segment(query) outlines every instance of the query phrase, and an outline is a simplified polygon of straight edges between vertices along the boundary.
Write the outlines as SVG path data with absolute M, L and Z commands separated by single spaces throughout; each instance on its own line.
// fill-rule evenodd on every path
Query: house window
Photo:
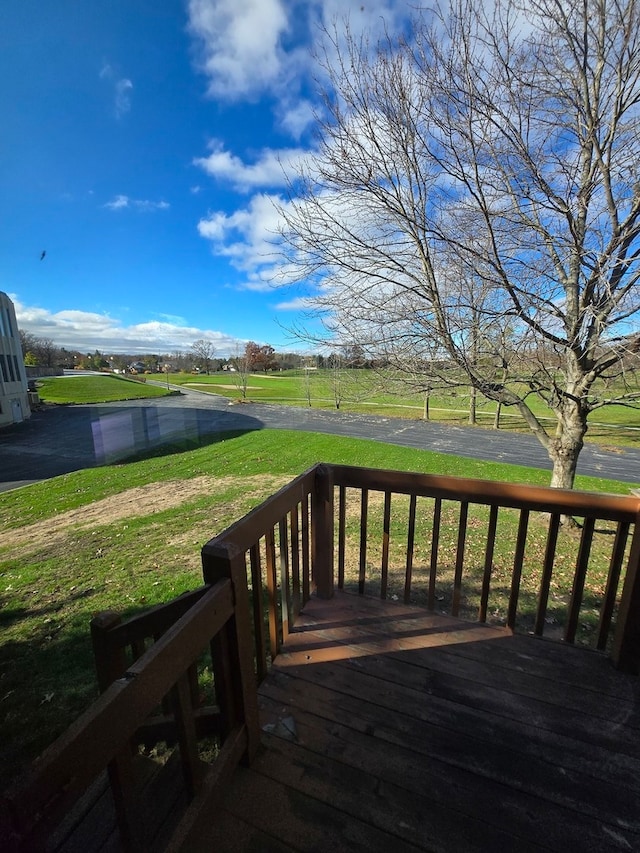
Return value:
M 8 336 L 13 337 L 13 331 L 11 319 L 11 315 L 9 309 L 10 308 L 6 308 L 6 313 L 7 327 L 8 333 L 7 331 Z
M 5 355 L 0 353 L 0 369 L 4 382 L 9 382 L 9 378 L 7 364 Z

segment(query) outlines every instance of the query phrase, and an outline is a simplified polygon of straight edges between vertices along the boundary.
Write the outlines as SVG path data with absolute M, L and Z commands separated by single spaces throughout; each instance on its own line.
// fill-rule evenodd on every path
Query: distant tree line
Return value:
M 38 336 L 22 328 L 19 333 L 25 366 L 70 369 L 109 370 L 120 372 L 150 373 L 175 372 L 198 372 L 213 373 L 225 370 L 237 370 L 242 360 L 250 372 L 268 372 L 304 368 L 307 356 L 293 352 L 277 352 L 272 346 L 249 341 L 244 348 L 229 357 L 217 356 L 213 341 L 203 338 L 194 342 L 189 350 L 166 353 L 149 353 L 142 355 L 138 353 L 105 353 L 96 349 L 92 354 L 59 346 L 51 339 Z M 320 355 L 319 360 L 324 362 L 324 358 Z

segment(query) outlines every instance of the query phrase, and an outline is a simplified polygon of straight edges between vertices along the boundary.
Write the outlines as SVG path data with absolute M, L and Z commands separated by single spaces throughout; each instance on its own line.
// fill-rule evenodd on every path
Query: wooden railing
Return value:
M 189 839 L 241 758 L 251 761 L 259 742 L 256 686 L 264 677 L 311 592 L 329 599 L 337 587 L 416 603 L 460 617 L 500 620 L 514 630 L 521 627 L 537 635 L 560 632 L 564 642 L 583 641 L 582 628 L 596 614 L 592 646 L 610 650 L 616 666 L 638 673 L 640 661 L 640 499 L 457 478 L 321 464 L 309 469 L 202 548 L 204 587 L 125 622 L 108 613 L 93 621 L 92 634 L 102 696 L 4 797 L 0 819 L 16 851 L 45 849 L 63 815 L 68 829 L 70 809 L 107 767 L 120 837 L 124 849 L 189 850 Z M 144 827 L 139 817 L 159 814 L 142 806 L 134 778 L 139 744 L 149 746 L 159 739 L 177 746 L 170 761 L 181 769 L 182 785 L 182 811 L 175 827 Z M 213 680 L 213 696 L 200 701 L 204 651 Z M 200 740 L 213 737 L 216 745 L 206 762 L 200 754 Z M 596 562 L 602 578 L 596 590 L 591 576 Z M 564 517 L 577 519 L 576 529 L 565 530 Z M 559 607 L 560 580 L 568 587 Z
M 328 481 L 325 466 L 316 466 L 295 479 L 266 501 L 205 545 L 202 550 L 203 575 L 206 583 L 213 583 L 223 577 L 230 577 L 238 594 L 247 595 L 247 605 L 252 617 L 252 636 L 247 639 L 250 644 L 248 653 L 253 655 L 257 682 L 261 681 L 267 673 L 269 662 L 277 654 L 300 610 L 309 598 L 312 587 L 317 585 L 320 595 L 328 592 L 322 587 L 326 573 L 319 568 L 325 560 L 323 537 L 331 537 L 331 520 L 327 510 L 331 497 L 323 487 Z M 313 581 L 316 573 L 320 575 L 320 581 Z
M 203 546 L 203 566 L 208 583 L 227 575 L 239 582 L 249 574 L 254 632 L 253 650 L 258 681 L 265 675 L 269 659 L 276 654 L 310 588 L 328 599 L 336 587 L 411 602 L 458 617 L 497 622 L 514 629 L 610 651 L 617 665 L 636 672 L 640 664 L 640 498 L 469 479 L 323 464 L 306 472 L 236 524 Z
M 71 844 L 71 849 L 98 849 L 101 832 L 105 843 L 114 832 L 123 849 L 132 851 L 189 849 L 188 838 L 204 814 L 206 818 L 218 793 L 243 756 L 250 762 L 259 740 L 253 661 L 243 656 L 247 625 L 245 601 L 243 613 L 237 613 L 231 581 L 227 577 L 125 623 L 106 614 L 92 625 L 102 695 L 41 757 L 31 770 L 3 796 L 2 833 L 3 849 L 21 851 L 51 850 Z M 210 660 L 218 706 L 199 709 L 194 672 L 204 654 Z M 160 739 L 178 746 L 165 766 L 138 754 L 138 744 L 154 742 Z M 214 738 L 205 743 L 216 759 L 203 761 L 200 744 L 203 737 Z M 87 813 L 95 810 L 90 836 L 83 842 L 82 833 L 87 831 Z M 101 793 L 105 768 L 110 779 L 110 797 Z M 125 647 L 133 647 L 133 661 L 126 660 Z M 150 635 L 154 643 L 145 649 L 144 638 Z
M 489 481 L 366 469 L 347 466 L 327 466 L 328 490 L 335 502 L 335 557 L 337 572 L 334 580 L 332 543 L 327 544 L 323 563 L 328 569 L 323 585 L 330 595 L 334 581 L 340 589 L 349 584 L 349 567 L 357 566 L 357 575 L 351 572 L 351 587 L 387 598 L 392 575 L 396 586 L 394 597 L 423 604 L 428 608 L 485 622 L 493 614 L 511 629 L 520 627 L 540 636 L 550 633 L 572 644 L 577 639 L 579 626 L 587 631 L 578 637 L 601 650 L 609 647 L 617 664 L 637 671 L 640 654 L 640 498 L 527 486 Z M 589 601 L 585 604 L 585 592 L 598 560 L 605 579 L 596 589 L 588 587 Z M 612 639 L 613 616 L 617 611 L 616 630 Z M 528 593 L 523 596 L 523 579 L 526 575 Z M 502 603 L 496 612 L 492 604 L 497 598 Z M 395 559 L 390 556 L 395 539 Z M 565 594 L 556 591 L 566 585 Z

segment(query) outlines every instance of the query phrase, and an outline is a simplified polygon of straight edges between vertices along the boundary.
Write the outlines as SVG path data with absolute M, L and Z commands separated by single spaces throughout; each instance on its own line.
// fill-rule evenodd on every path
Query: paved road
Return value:
M 24 423 L 0 429 L 0 492 L 75 470 L 105 464 L 171 441 L 188 438 L 196 441 L 225 431 L 282 428 L 372 439 L 382 442 L 437 451 L 471 458 L 512 463 L 550 470 L 550 463 L 544 450 L 533 436 L 466 427 L 452 427 L 434 423 L 329 411 L 259 404 L 230 405 L 226 398 L 189 390 L 178 396 L 118 403 L 43 408 Z M 637 485 L 640 481 L 640 451 L 628 449 L 613 453 L 588 444 L 581 453 L 578 473 L 609 478 Z

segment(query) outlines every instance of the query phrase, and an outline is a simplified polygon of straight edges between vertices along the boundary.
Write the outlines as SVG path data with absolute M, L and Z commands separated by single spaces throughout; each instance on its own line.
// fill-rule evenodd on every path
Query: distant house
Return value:
M 6 294 L 0 291 L 0 426 L 20 422 L 30 416 L 31 412 L 29 404 L 28 385 L 14 307 L 12 302 Z

